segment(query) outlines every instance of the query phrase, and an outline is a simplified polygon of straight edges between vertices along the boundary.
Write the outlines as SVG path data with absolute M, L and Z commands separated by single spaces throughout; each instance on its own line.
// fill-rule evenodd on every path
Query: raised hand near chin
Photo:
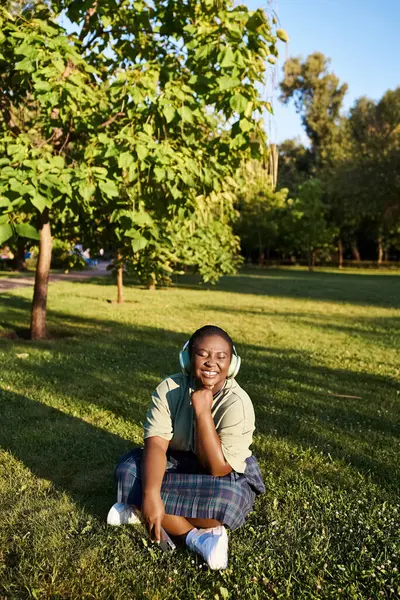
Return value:
M 211 410 L 213 399 L 213 392 L 212 392 L 214 385 L 210 386 L 205 386 L 201 387 L 193 392 L 191 398 L 194 411 L 198 415 L 203 412 L 210 412 Z

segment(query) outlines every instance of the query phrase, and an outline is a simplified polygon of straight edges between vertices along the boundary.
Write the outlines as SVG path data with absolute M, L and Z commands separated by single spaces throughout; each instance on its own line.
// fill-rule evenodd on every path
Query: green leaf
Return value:
M 135 239 L 131 239 L 131 245 L 133 252 L 137 252 L 141 250 L 147 246 L 148 242 L 148 240 L 142 236 L 140 236 Z
M 24 71 L 30 73 L 34 72 L 34 68 L 32 60 L 29 58 L 25 58 L 14 65 L 16 70 Z
M 271 103 L 269 102 L 265 102 L 265 107 L 268 112 L 272 114 L 274 114 L 273 108 Z
M 63 157 L 61 156 L 53 156 L 51 160 L 52 166 L 53 166 L 60 170 L 64 169 L 65 163 L 65 161 Z
M 259 9 L 252 13 L 247 22 L 246 27 L 249 30 L 254 32 L 256 31 L 258 27 L 262 26 L 266 21 L 264 14 L 265 13 L 261 10 Z
M 104 181 L 99 182 L 99 186 L 104 195 L 108 197 L 115 197 L 119 195 L 119 193 L 117 187 L 114 182 L 108 179 Z
M 235 66 L 235 62 L 234 55 L 233 51 L 229 45 L 226 49 L 224 49 L 222 53 L 223 55 L 222 59 L 220 63 L 221 68 L 228 68 L 234 66 Z
M 151 137 L 153 136 L 153 129 L 150 123 L 145 123 L 143 126 L 143 131 L 148 135 Z
M 162 110 L 163 113 L 167 123 L 170 123 L 173 119 L 174 118 L 176 113 L 175 109 L 171 106 L 164 106 Z
M 28 223 L 23 223 L 15 225 L 16 232 L 19 236 L 31 239 L 38 240 L 40 239 L 40 234 L 38 230 L 34 227 Z
M 142 226 L 145 225 L 151 225 L 153 222 L 153 220 L 149 214 L 145 212 L 138 212 L 133 214 L 132 220 L 137 224 Z
M 154 170 L 155 177 L 157 182 L 160 182 L 164 180 L 166 175 L 166 172 L 164 168 L 159 167 L 155 167 Z
M 239 125 L 240 129 L 244 132 L 247 132 L 253 129 L 253 123 L 244 118 L 245 119 L 241 119 Z
M 180 115 L 183 120 L 188 122 L 191 123 L 193 122 L 193 117 L 192 112 L 190 108 L 186 106 L 182 106 L 178 111 Z
M 36 91 L 43 92 L 50 92 L 52 88 L 51 87 L 50 83 L 47 81 L 37 81 L 34 85 Z
M 35 192 L 30 199 L 30 200 L 33 205 L 38 211 L 42 213 L 45 208 L 47 204 L 46 198 L 37 192 Z
M 224 600 L 228 600 L 229 596 L 229 592 L 227 588 L 221 586 L 219 589 L 221 596 L 222 599 Z
M 6 241 L 13 236 L 13 230 L 10 224 L 4 224 L 0 226 L 0 246 Z
M 276 32 L 277 37 L 282 41 L 286 43 L 289 41 L 289 37 L 286 31 L 282 29 L 277 29 Z
M 246 111 L 247 105 L 248 107 L 249 102 L 243 95 L 239 94 L 236 94 L 230 98 L 230 105 L 232 109 L 233 110 L 240 114 Z
M 223 76 L 218 79 L 218 84 L 220 92 L 221 91 L 223 91 L 231 89 L 240 85 L 240 80 L 237 78 L 235 78 L 227 76 Z
M 136 151 L 139 159 L 141 160 L 145 160 L 149 153 L 148 148 L 145 146 L 141 145 L 137 145 L 136 147 Z
M 119 168 L 126 169 L 132 164 L 134 159 L 133 158 L 132 154 L 129 152 L 123 152 L 118 158 L 118 164 Z
M 4 196 L 0 196 L 0 208 L 5 208 L 6 210 L 10 210 L 12 209 L 12 205 L 10 201 L 7 197 Z
M 104 27 L 106 28 L 110 27 L 112 23 L 111 19 L 107 16 L 106 15 L 102 15 L 101 17 L 101 21 Z

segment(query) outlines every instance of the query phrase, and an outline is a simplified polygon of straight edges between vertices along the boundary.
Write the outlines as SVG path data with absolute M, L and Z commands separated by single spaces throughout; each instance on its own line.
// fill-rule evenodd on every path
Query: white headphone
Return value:
M 182 349 L 179 354 L 179 360 L 182 371 L 186 375 L 190 374 L 191 360 L 188 347 L 189 345 L 189 340 L 185 342 L 185 343 Z M 232 355 L 227 377 L 228 379 L 235 378 L 239 371 L 241 364 L 241 358 L 236 351 L 235 346 L 233 346 L 232 351 Z

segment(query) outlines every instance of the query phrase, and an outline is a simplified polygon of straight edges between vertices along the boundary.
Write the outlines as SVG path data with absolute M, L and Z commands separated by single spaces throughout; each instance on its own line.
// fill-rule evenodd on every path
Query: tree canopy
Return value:
M 52 231 L 65 238 L 83 237 L 94 246 L 106 239 L 117 249 L 116 267 L 127 261 L 136 271 L 156 283 L 159 274 L 192 261 L 205 279 L 213 280 L 236 267 L 238 243 L 231 230 L 231 220 L 234 214 L 232 189 L 235 173 L 243 161 L 263 154 L 266 141 L 261 112 L 271 107 L 260 97 L 259 86 L 265 79 L 266 59 L 277 55 L 277 37 L 285 37 L 282 30 L 275 31 L 263 10 L 250 11 L 229 1 L 197 0 L 192 2 L 109 0 L 89 2 L 57 0 L 50 2 L 9 2 L 0 8 L 1 25 L 0 56 L 4 72 L 0 82 L 2 120 L 0 127 L 0 243 L 14 236 L 41 237 L 42 273 L 42 292 L 46 289 Z M 213 242 L 209 249 L 212 271 L 205 269 L 202 245 L 211 234 Z M 59 24 L 61 12 L 68 17 L 77 33 L 68 32 Z M 194 224 L 196 235 L 190 235 L 190 223 Z

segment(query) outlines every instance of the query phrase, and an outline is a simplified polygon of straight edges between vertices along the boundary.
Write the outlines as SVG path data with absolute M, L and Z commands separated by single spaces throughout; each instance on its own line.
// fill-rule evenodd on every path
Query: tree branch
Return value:
M 126 114 L 123 112 L 118 112 L 112 117 L 106 121 L 99 125 L 99 128 L 104 128 L 113 123 L 118 117 L 123 116 Z

